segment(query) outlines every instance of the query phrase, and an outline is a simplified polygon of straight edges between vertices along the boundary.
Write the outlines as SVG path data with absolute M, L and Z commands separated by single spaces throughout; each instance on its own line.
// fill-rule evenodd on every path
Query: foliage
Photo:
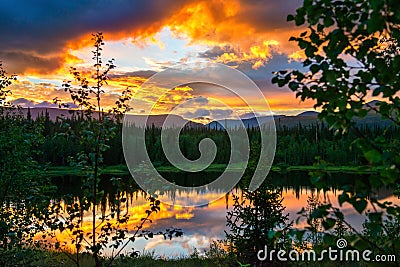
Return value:
M 400 256 L 400 250 L 394 251 L 392 250 L 393 241 L 398 242 L 400 241 L 400 226 L 399 219 L 395 217 L 391 216 L 387 219 L 379 218 L 383 220 L 378 223 L 376 220 L 377 214 L 372 213 L 364 223 L 363 226 L 363 234 L 367 239 L 371 240 L 377 246 L 372 248 L 375 254 L 381 253 L 383 252 L 387 254 L 395 253 L 397 260 Z
M 7 98 L 7 96 L 11 95 L 12 92 L 11 91 L 8 87 L 9 86 L 18 78 L 14 75 L 9 76 L 6 72 L 2 65 L 1 61 L 0 63 L 0 105 L 1 107 L 5 107 L 10 106 L 10 103 L 8 103 Z
M 107 84 L 109 72 L 115 68 L 113 59 L 104 65 L 102 61 L 102 55 L 103 37 L 102 33 L 95 33 L 92 39 L 94 43 L 93 57 L 94 63 L 92 77 L 85 77 L 84 73 L 73 66 L 70 72 L 77 84 L 67 81 L 63 84 L 65 91 L 69 92 L 71 98 L 82 110 L 81 114 L 82 118 L 76 128 L 72 129 L 67 119 L 61 118 L 63 132 L 56 132 L 56 138 L 74 139 L 78 141 L 80 150 L 75 154 L 68 158 L 70 165 L 80 169 L 83 175 L 82 192 L 78 200 L 71 196 L 65 195 L 62 202 L 57 203 L 52 207 L 60 215 L 51 225 L 52 229 L 68 233 L 70 240 L 76 251 L 74 261 L 79 265 L 81 252 L 87 252 L 92 255 L 96 266 L 102 266 L 102 251 L 108 246 L 113 249 L 112 255 L 107 263 L 108 267 L 130 242 L 134 242 L 137 237 L 143 236 L 150 239 L 154 234 L 150 232 L 141 232 L 145 223 L 150 221 L 150 214 L 160 211 L 160 201 L 149 197 L 150 206 L 133 233 L 129 234 L 127 226 L 131 216 L 127 213 L 121 213 L 121 208 L 125 206 L 127 199 L 122 190 L 124 185 L 119 178 L 113 178 L 112 182 L 116 191 L 113 200 L 112 207 L 108 215 L 98 211 L 98 205 L 105 199 L 104 192 L 99 190 L 100 177 L 102 170 L 104 152 L 109 149 L 109 142 L 114 139 L 120 128 L 120 121 L 123 114 L 128 108 L 127 102 L 130 98 L 130 92 L 129 88 L 124 91 L 116 102 L 114 107 L 105 112 L 101 101 L 105 92 L 104 88 Z M 172 236 L 182 235 L 179 229 L 169 229 L 168 234 Z M 53 100 L 61 106 L 64 106 L 59 99 Z M 63 243 L 57 242 L 55 247 L 61 247 Z M 91 231 L 84 231 L 85 227 Z M 89 213 L 91 218 L 87 219 Z
M 228 266 L 235 265 L 236 261 L 234 256 L 232 254 L 228 253 L 227 248 L 228 245 L 226 241 L 220 240 L 212 240 L 210 244 L 208 250 L 205 250 L 205 255 L 204 255 L 206 259 L 211 259 L 214 263 L 215 266 Z
M 197 266 L 210 267 L 219 266 L 223 267 L 230 266 L 235 267 L 239 266 L 236 262 L 232 262 L 223 259 L 210 256 L 194 258 L 188 257 L 180 257 L 173 259 L 166 258 L 161 256 L 156 256 L 155 253 L 149 252 L 145 252 L 137 256 L 123 255 L 115 260 L 113 266 L 129 267 L 134 266 L 146 266 L 151 267 L 155 266 L 160 267 L 178 267 Z M 69 253 L 68 256 L 64 253 L 49 250 L 31 249 L 27 248 L 25 249 L 5 251 L 0 251 L 0 262 L 1 266 L 41 266 L 45 267 L 49 266 L 59 266 L 72 267 L 76 264 L 69 258 L 75 256 Z M 93 257 L 89 254 L 83 254 L 80 266 L 83 267 L 92 267 L 94 264 Z
M 313 246 L 320 245 L 322 242 L 323 231 L 322 222 L 321 218 L 314 218 L 314 217 L 310 215 L 314 212 L 318 211 L 318 207 L 322 204 L 319 199 L 319 194 L 315 194 L 312 192 L 310 196 L 308 196 L 307 202 L 307 206 L 305 210 L 306 216 L 308 221 L 307 222 L 308 227 L 307 225 L 308 234 L 305 240 L 307 243 L 311 243 Z
M 40 122 L 33 124 L 26 121 L 22 115 L 21 110 L 6 102 L 6 97 L 10 95 L 11 91 L 7 88 L 16 78 L 15 76 L 7 76 L 0 64 L 0 99 L 3 103 L 0 107 L 0 248 L 5 251 L 10 250 L 27 245 L 31 245 L 40 242 L 34 239 L 35 234 L 43 230 L 43 221 L 50 215 L 46 210 L 50 201 L 50 194 L 53 188 L 48 183 L 48 179 L 40 175 L 38 163 L 34 160 L 34 156 L 40 153 L 38 149 L 43 140 L 41 133 L 42 128 Z
M 370 222 L 368 226 L 371 230 L 376 228 L 389 233 L 385 222 L 381 219 L 384 211 L 394 219 L 399 219 L 400 208 L 392 203 L 382 203 L 372 195 L 377 188 L 386 186 L 394 188 L 399 182 L 400 172 L 399 139 L 386 140 L 385 135 L 372 138 L 360 132 L 355 125 L 355 118 L 363 118 L 369 114 L 374 113 L 393 122 L 384 132 L 399 126 L 400 100 L 398 93 L 400 89 L 400 55 L 399 51 L 400 27 L 400 2 L 395 0 L 381 1 L 349 1 L 305 0 L 294 16 L 289 14 L 288 19 L 306 30 L 297 37 L 291 37 L 290 41 L 295 41 L 304 53 L 303 69 L 277 72 L 272 81 L 280 86 L 288 86 L 302 100 L 311 99 L 315 101 L 314 107 L 322 109 L 319 117 L 328 123 L 331 128 L 336 130 L 337 134 L 343 134 L 352 130 L 358 136 L 354 143 L 362 152 L 363 156 L 370 165 L 381 169 L 379 175 L 372 175 L 366 179 L 356 180 L 354 186 L 350 185 L 343 186 L 343 192 L 338 198 L 339 204 L 350 203 L 358 213 L 364 212 L 369 202 L 375 210 L 367 214 Z M 319 218 L 326 222 L 324 226 L 325 230 L 331 229 L 340 221 L 345 222 L 341 210 L 329 204 L 319 206 L 318 211 L 311 214 L 314 219 Z M 378 248 L 378 244 L 354 231 L 359 236 L 353 241 L 356 247 L 370 246 Z M 400 249 L 399 239 L 391 239 L 384 246 L 394 252 Z M 317 186 L 324 187 L 324 172 L 313 174 L 313 181 Z M 375 105 L 366 101 L 372 96 L 381 98 Z
M 282 205 L 282 198 L 278 190 L 264 183 L 256 191 L 252 192 L 244 190 L 241 197 L 233 195 L 233 209 L 227 213 L 227 225 L 230 231 L 226 231 L 226 236 L 229 246 L 229 250 L 234 253 L 239 262 L 252 263 L 257 263 L 257 252 L 265 247 L 278 249 L 283 248 L 286 244 L 283 236 L 274 235 L 274 231 L 285 229 L 289 226 L 285 224 L 289 216 L 283 214 L 285 208 Z

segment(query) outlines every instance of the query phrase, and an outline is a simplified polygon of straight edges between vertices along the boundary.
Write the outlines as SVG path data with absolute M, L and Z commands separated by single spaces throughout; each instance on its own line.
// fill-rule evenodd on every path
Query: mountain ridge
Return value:
M 185 125 L 192 128 L 207 127 L 219 130 L 224 129 L 227 127 L 232 128 L 244 126 L 246 128 L 254 128 L 269 122 L 273 118 L 276 126 L 294 127 L 300 124 L 306 126 L 322 122 L 318 118 L 318 112 L 314 111 L 306 111 L 293 116 L 285 115 L 278 115 L 256 116 L 250 118 L 236 119 L 225 119 L 212 121 L 206 124 L 202 124 L 182 117 L 183 116 L 176 115 L 160 114 L 148 116 L 147 122 L 145 122 L 147 115 L 140 115 L 128 114 L 128 120 L 137 125 L 142 125 L 159 127 L 166 126 L 170 127 L 173 126 Z M 83 113 L 83 110 L 71 109 L 66 109 L 51 107 L 30 107 L 20 109 L 25 118 L 29 112 L 32 118 L 35 119 L 40 116 L 44 116 L 48 114 L 50 120 L 56 121 L 58 117 L 64 117 L 69 118 L 74 115 L 78 116 Z M 390 124 L 385 120 L 381 119 L 379 114 L 373 113 L 372 112 L 362 119 L 356 119 L 356 124 L 372 124 L 377 123 L 385 126 Z M 163 125 L 168 115 L 170 118 L 167 125 Z

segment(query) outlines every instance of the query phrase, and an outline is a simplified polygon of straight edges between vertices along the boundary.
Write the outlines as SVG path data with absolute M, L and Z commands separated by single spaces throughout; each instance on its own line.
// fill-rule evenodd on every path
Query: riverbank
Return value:
M 270 171 L 279 173 L 295 171 L 309 171 L 307 172 L 321 171 L 335 173 L 347 173 L 366 174 L 370 174 L 377 173 L 379 169 L 366 166 L 344 166 L 317 165 L 313 166 L 272 166 Z M 75 167 L 65 166 L 52 166 L 54 167 L 49 167 L 45 170 L 45 174 L 50 177 L 70 175 L 78 175 L 78 176 L 82 174 L 80 169 Z M 101 169 L 101 174 L 112 175 L 128 175 L 129 173 L 128 167 L 125 165 L 115 165 L 113 166 L 107 166 Z M 224 164 L 212 164 L 203 171 L 205 172 L 224 172 L 227 166 Z M 160 172 L 181 173 L 181 170 L 173 166 L 159 166 L 155 168 Z M 241 170 L 242 166 L 237 164 L 230 167 L 227 171 L 233 172 Z

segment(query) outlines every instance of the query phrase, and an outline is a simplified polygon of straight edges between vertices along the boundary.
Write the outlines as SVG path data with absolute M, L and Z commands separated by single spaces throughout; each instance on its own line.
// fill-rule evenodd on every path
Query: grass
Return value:
M 41 266 L 45 267 L 50 266 L 61 266 L 70 267 L 77 266 L 75 262 L 70 258 L 76 259 L 76 254 L 72 254 L 43 249 L 29 248 L 15 248 L 10 250 L 6 250 L 0 249 L 0 266 Z M 153 253 L 145 253 L 136 257 L 129 257 L 123 256 L 119 257 L 113 262 L 111 266 L 131 267 L 132 266 L 151 267 L 155 266 L 160 267 L 170 267 L 174 266 L 178 267 L 195 266 L 205 267 L 224 266 L 232 266 L 233 259 L 227 256 L 223 257 L 200 257 L 196 255 L 194 256 L 182 257 L 174 259 L 168 259 L 164 257 L 158 257 Z M 95 265 L 92 256 L 88 254 L 79 254 L 79 267 L 92 267 Z M 108 259 L 103 258 L 103 264 L 107 262 Z M 237 266 L 235 263 L 233 266 Z
M 58 176 L 73 175 L 82 175 L 82 174 L 81 170 L 77 167 L 69 166 L 51 166 L 53 167 L 48 167 L 45 171 L 45 175 L 52 177 Z M 114 166 L 105 166 L 107 167 L 101 169 L 101 173 L 103 174 L 116 175 L 125 175 L 129 174 L 127 166 L 123 165 L 116 165 Z
M 318 166 L 290 166 L 286 168 L 282 168 L 277 166 L 273 166 L 271 170 L 276 172 L 289 171 L 324 171 L 333 173 L 337 172 L 344 173 L 351 173 L 364 174 L 377 173 L 379 170 L 376 168 L 372 168 L 368 166 L 326 166 L 322 167 Z
M 378 169 L 367 166 L 333 166 L 329 165 L 327 166 L 272 166 L 270 171 L 281 173 L 281 172 L 302 171 L 322 171 L 334 173 L 337 172 L 343 173 L 347 173 L 368 174 L 375 173 L 379 171 Z M 78 176 L 82 174 L 79 168 L 68 166 L 55 166 L 53 167 L 49 167 L 45 172 L 46 175 L 52 177 L 70 175 L 78 175 Z M 116 165 L 114 166 L 107 166 L 101 169 L 101 173 L 108 175 L 128 175 L 129 173 L 128 169 L 126 165 Z M 212 164 L 203 171 L 207 172 L 223 172 L 226 168 L 226 164 Z M 183 171 L 173 166 L 156 166 L 157 171 L 162 172 L 173 172 L 178 173 Z M 233 172 L 238 171 L 242 168 L 242 164 L 237 164 L 232 166 L 227 170 Z

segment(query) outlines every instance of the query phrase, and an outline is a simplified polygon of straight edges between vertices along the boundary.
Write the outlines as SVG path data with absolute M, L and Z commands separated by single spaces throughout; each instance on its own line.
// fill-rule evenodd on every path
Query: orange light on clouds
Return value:
M 279 45 L 279 41 L 271 40 L 269 41 L 265 41 L 260 45 L 251 46 L 249 52 L 244 52 L 234 53 L 232 52 L 228 53 L 224 53 L 220 56 L 218 56 L 216 60 L 217 62 L 226 63 L 234 62 L 238 64 L 247 61 L 251 62 L 253 69 L 257 69 L 266 64 L 266 63 L 272 56 L 270 47 Z
M 208 1 L 188 1 L 183 5 L 177 8 L 170 14 L 166 15 L 155 21 L 149 21 L 140 25 L 126 25 L 118 29 L 109 30 L 104 32 L 105 41 L 132 42 L 143 49 L 147 49 L 148 44 L 157 44 L 160 50 L 165 49 L 165 45 L 156 34 L 166 28 L 170 29 L 173 38 L 186 40 L 188 47 L 199 44 L 210 48 L 214 46 L 221 47 L 227 46 L 231 49 L 221 54 L 216 54 L 212 61 L 233 65 L 249 63 L 255 71 L 268 64 L 275 53 L 285 53 L 289 60 L 299 60 L 303 58 L 302 52 L 295 49 L 295 45 L 288 42 L 289 36 L 299 31 L 289 27 L 280 30 L 259 21 L 252 21 L 247 12 L 254 10 L 252 4 L 238 0 L 227 1 L 219 0 L 212 0 Z M 69 67 L 76 66 L 84 71 L 93 64 L 79 57 L 78 51 L 90 52 L 92 46 L 91 33 L 84 33 L 67 41 L 64 47 L 60 47 L 58 54 L 52 55 L 57 57 L 59 66 L 46 76 L 58 77 L 62 81 L 68 78 Z M 106 89 L 109 96 L 104 99 L 104 107 L 113 106 L 117 94 L 128 87 L 136 91 L 147 78 L 124 75 L 122 71 L 117 70 L 110 81 Z M 16 92 L 13 99 L 21 97 L 38 102 L 43 101 L 51 101 L 55 97 L 69 101 L 69 97 L 58 88 L 47 89 L 45 93 L 33 92 L 28 85 L 20 83 L 15 85 Z M 293 94 L 289 95 L 294 99 L 289 101 L 289 97 L 276 93 L 270 100 L 271 109 L 288 109 L 292 107 L 282 102 L 294 103 L 298 104 Z M 164 105 L 175 103 L 190 98 L 191 93 L 180 90 L 175 90 L 161 100 Z M 228 105 L 243 109 L 245 105 L 242 101 L 226 96 L 223 101 Z M 163 69 L 167 63 L 154 62 L 155 59 L 143 58 L 146 63 L 157 71 Z M 23 81 L 26 76 L 34 74 L 39 77 L 45 77 L 34 66 L 30 66 L 20 77 Z M 170 63 L 182 61 L 186 61 L 187 57 L 172 59 Z M 157 94 L 157 90 L 155 92 L 147 92 L 149 98 Z M 158 104 L 159 113 L 168 112 L 168 109 L 161 109 Z M 42 90 L 44 86 L 34 85 L 37 90 Z M 210 92 L 209 96 L 214 98 L 214 94 Z M 146 102 L 146 97 L 141 98 Z M 255 107 L 261 109 L 264 107 Z
M 183 219 L 188 220 L 194 217 L 194 214 L 190 213 L 182 213 L 180 214 L 176 214 L 175 217 L 177 219 Z
M 305 52 L 303 50 L 299 50 L 297 51 L 296 51 L 289 55 L 289 59 L 297 61 L 304 60 L 306 57 Z

